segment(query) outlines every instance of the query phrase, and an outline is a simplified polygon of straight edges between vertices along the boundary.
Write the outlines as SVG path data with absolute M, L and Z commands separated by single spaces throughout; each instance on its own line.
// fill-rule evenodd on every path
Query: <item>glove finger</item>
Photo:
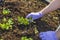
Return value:
M 47 35 L 46 34 L 45 32 L 41 32 L 39 35 L 39 37 L 43 38 Z
M 45 32 L 41 32 L 40 35 L 45 35 L 47 33 Z
M 42 35 L 46 32 L 41 32 L 40 35 Z
M 42 40 L 47 40 L 44 38 L 42 38 Z

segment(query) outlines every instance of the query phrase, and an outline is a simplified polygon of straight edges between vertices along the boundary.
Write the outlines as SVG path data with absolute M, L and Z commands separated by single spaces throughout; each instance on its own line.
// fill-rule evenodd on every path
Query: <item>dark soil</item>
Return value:
M 43 0 L 44 1 L 40 0 L 5 0 L 4 5 L 2 6 L 0 6 L 0 21 L 1 23 L 1 19 L 4 17 L 9 18 L 13 18 L 14 20 L 14 22 L 13 29 L 11 30 L 6 31 L 8 30 L 2 30 L 0 27 L 0 37 L 4 39 L 5 40 L 21 40 L 21 37 L 24 36 L 31 37 L 35 40 L 41 40 L 38 35 L 40 32 L 53 30 L 54 31 L 60 23 L 60 10 L 58 9 L 52 12 L 49 13 L 51 14 L 48 14 L 39 19 L 35 20 L 36 23 L 31 23 L 28 25 L 27 26 L 23 25 L 19 25 L 17 21 L 16 22 L 17 16 L 25 17 L 23 18 L 25 18 L 27 14 L 29 14 L 31 12 L 37 12 L 41 10 L 46 6 L 49 4 L 47 3 Z M 9 9 L 11 12 L 11 14 L 7 15 L 2 15 L 2 9 L 4 8 Z M 35 32 L 35 27 L 38 31 L 38 32 L 36 35 Z

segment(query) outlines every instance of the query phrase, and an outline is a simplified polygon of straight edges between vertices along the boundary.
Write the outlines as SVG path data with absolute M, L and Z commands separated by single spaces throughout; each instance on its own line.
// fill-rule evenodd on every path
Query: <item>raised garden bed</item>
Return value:
M 17 1 L 16 0 L 5 0 L 4 5 L 3 6 L 0 6 L 0 38 L 1 40 L 42 40 L 39 38 L 39 33 L 44 31 L 55 30 L 59 24 L 60 22 L 59 19 L 60 20 L 60 10 L 58 9 L 58 10 L 54 11 L 53 12 L 50 12 L 50 14 L 45 15 L 44 17 L 40 18 L 40 19 L 34 20 L 34 22 L 30 23 L 27 22 L 27 20 L 25 18 L 27 14 L 29 14 L 30 12 L 36 12 L 42 10 L 45 6 L 49 5 L 46 2 L 44 2 L 44 0 L 42 1 L 42 0 L 17 0 Z M 19 19 L 19 17 L 22 17 Z M 34 23 L 34 22 L 36 22 Z M 2 25 L 4 25 L 2 26 Z M 21 19 L 21 20 L 20 19 Z M 20 20 L 20 21 L 19 21 Z M 22 21 L 23 20 L 23 21 Z M 26 20 L 26 21 L 25 21 Z M 26 22 L 27 22 L 27 23 Z M 8 25 L 9 24 L 9 25 Z

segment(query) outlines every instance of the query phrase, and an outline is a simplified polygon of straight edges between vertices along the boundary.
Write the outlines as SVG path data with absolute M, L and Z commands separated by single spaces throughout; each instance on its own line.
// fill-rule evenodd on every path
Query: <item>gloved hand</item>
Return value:
M 32 21 L 33 20 L 37 19 L 43 16 L 43 13 L 37 12 L 35 13 L 33 12 L 29 14 L 25 17 L 28 18 L 32 17 Z
M 43 40 L 58 40 L 57 35 L 56 37 L 56 32 L 54 31 L 49 31 L 45 32 L 41 32 L 39 35 L 39 37 Z

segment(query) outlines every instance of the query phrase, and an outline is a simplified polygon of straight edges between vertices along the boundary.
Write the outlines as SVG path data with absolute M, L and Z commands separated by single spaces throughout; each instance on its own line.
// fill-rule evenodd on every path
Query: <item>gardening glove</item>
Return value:
M 56 37 L 56 32 L 54 31 L 49 31 L 45 32 L 41 32 L 39 35 L 39 37 L 43 40 L 58 40 L 57 35 Z
M 33 13 L 35 12 L 33 12 L 29 14 L 25 17 L 28 18 L 32 17 L 32 21 L 33 20 L 37 19 L 43 16 L 43 13 L 39 12 Z

